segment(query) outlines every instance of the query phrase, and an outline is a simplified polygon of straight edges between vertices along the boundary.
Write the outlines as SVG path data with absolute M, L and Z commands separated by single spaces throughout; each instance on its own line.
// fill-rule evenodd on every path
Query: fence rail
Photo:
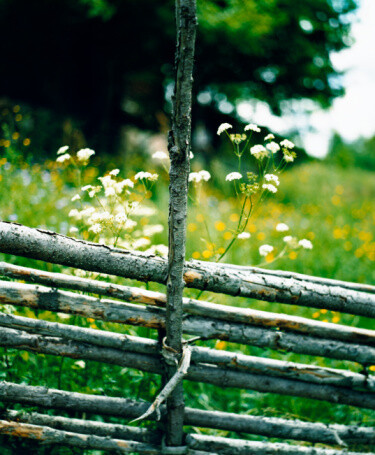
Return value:
M 227 268 L 210 263 L 205 266 L 200 262 L 186 262 L 183 276 L 186 287 L 234 296 L 239 296 L 272 302 L 276 302 L 316 308 L 369 317 L 375 317 L 375 297 L 373 293 L 354 290 L 345 287 L 316 283 L 312 280 L 281 277 L 267 273 L 256 273 L 231 267 Z M 40 260 L 75 268 L 148 282 L 149 281 L 166 284 L 168 269 L 167 261 L 159 257 L 132 252 L 99 244 L 81 241 L 49 231 L 30 228 L 13 223 L 0 222 L 0 251 L 6 253 Z
M 317 321 L 306 318 L 183 298 L 183 333 L 204 340 L 213 339 L 301 354 L 348 361 L 363 364 L 362 373 L 342 369 L 252 356 L 236 352 L 191 346 L 191 363 L 184 380 L 296 397 L 302 397 L 375 410 L 375 378 L 366 368 L 375 363 L 375 331 Z M 166 294 L 134 287 L 38 270 L 0 262 L 0 303 L 20 307 L 76 315 L 124 325 L 141 326 L 163 331 L 166 325 Z M 115 332 L 86 328 L 9 314 L 0 313 L 0 346 L 42 354 L 94 361 L 138 369 L 150 374 L 165 375 L 160 341 Z M 373 317 L 375 306 L 375 295 L 371 286 L 362 286 L 311 277 L 236 267 L 194 262 L 185 265 L 184 280 L 188 286 L 213 291 L 255 298 L 305 306 L 314 302 L 311 306 Z M 165 284 L 166 263 L 162 258 L 129 252 L 68 238 L 58 234 L 0 221 L 0 252 L 17 255 L 98 272 Z M 35 413 L 22 415 L 8 408 L 0 414 L 0 433 L 36 439 L 47 443 L 123 453 L 180 453 L 164 447 L 161 433 L 124 425 L 103 424 L 100 428 L 96 422 Z M 353 444 L 368 447 L 375 446 L 375 428 L 324 424 L 185 408 L 182 424 L 282 439 L 319 443 L 344 448 Z M 146 412 L 151 404 L 123 398 L 107 397 L 0 382 L 0 402 L 64 411 L 73 410 L 80 412 L 134 419 Z M 253 454 L 342 454 L 342 450 L 278 443 L 244 441 L 190 434 L 185 437 L 184 453 Z M 160 406 L 161 417 L 164 422 L 168 414 L 168 407 Z M 147 420 L 157 419 L 154 412 Z

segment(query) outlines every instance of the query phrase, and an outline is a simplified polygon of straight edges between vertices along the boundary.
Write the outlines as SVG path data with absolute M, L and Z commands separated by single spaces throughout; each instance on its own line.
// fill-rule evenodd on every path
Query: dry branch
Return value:
M 267 371 L 267 374 L 254 374 L 248 371 L 238 370 L 199 363 L 190 366 L 186 379 L 191 381 L 208 383 L 222 387 L 231 387 L 244 388 L 261 392 L 303 397 L 364 408 L 375 409 L 375 393 L 358 391 L 345 387 L 340 387 L 322 383 L 318 384 L 282 377 L 282 371 L 279 377 L 268 375 L 270 371 L 274 374 L 271 367 L 267 369 L 263 362 L 263 372 Z M 163 370 L 160 361 L 157 357 L 107 348 L 102 348 L 85 343 L 67 342 L 60 338 L 46 337 L 39 335 L 33 335 L 12 329 L 3 329 L 0 334 L 0 345 L 45 354 L 90 360 L 119 365 L 125 367 L 134 368 L 151 373 L 162 374 Z
M 193 449 L 206 451 L 212 453 L 226 455 L 247 455 L 251 454 L 258 455 L 344 455 L 366 455 L 363 453 L 351 452 L 339 450 L 300 446 L 282 443 L 272 443 L 234 439 L 194 434 L 189 434 L 187 437 L 187 443 L 189 447 Z
M 263 300 L 325 309 L 375 318 L 375 294 L 302 280 L 295 278 L 280 277 L 264 273 L 254 273 L 207 264 L 203 265 L 194 261 L 185 264 L 184 280 L 187 287 L 238 296 L 248 297 Z M 45 230 L 28 228 L 14 223 L 0 222 L 0 252 L 32 258 L 67 266 L 145 281 L 153 281 L 165 284 L 168 271 L 166 260 L 157 257 L 78 240 Z
M 240 415 L 215 411 L 206 411 L 190 408 L 185 408 L 184 424 L 199 427 L 205 427 L 282 438 L 336 444 L 335 433 L 345 442 L 357 444 L 375 444 L 375 427 L 346 426 L 342 425 L 326 425 L 319 423 L 304 422 L 293 420 L 245 415 Z M 140 403 L 129 399 L 108 397 L 63 391 L 41 387 L 29 386 L 0 382 L 0 400 L 4 402 L 25 404 L 33 406 L 39 406 L 50 409 L 73 410 L 79 412 L 125 417 L 131 419 L 140 415 L 148 409 L 150 403 Z M 165 408 L 161 407 L 162 419 L 165 419 Z
M 160 454 L 160 447 L 141 442 L 111 439 L 94 435 L 81 434 L 55 429 L 49 427 L 29 424 L 12 421 L 0 420 L 0 434 L 36 440 L 45 445 L 53 444 L 76 447 L 83 449 L 92 449 L 121 453 L 133 453 L 135 452 L 143 454 Z
M 352 361 L 367 365 L 375 364 L 375 347 L 297 334 L 252 326 L 245 324 L 235 323 L 189 315 L 184 318 L 183 325 L 183 332 L 205 338 L 216 338 L 233 342 L 289 351 L 298 353 Z M 101 300 L 93 297 L 37 286 L 0 281 L 0 302 L 32 308 L 80 315 L 86 317 L 112 322 L 156 328 L 165 328 L 165 309 L 151 306 L 147 307 L 105 299 Z
M 257 374 L 261 373 L 266 375 L 301 380 L 307 382 L 332 385 L 375 391 L 375 377 L 338 369 L 326 368 L 312 365 L 295 363 L 244 355 L 240 353 L 229 352 L 199 347 L 192 347 L 192 363 L 199 363 L 214 364 Z M 150 356 L 159 357 L 159 346 L 156 340 L 149 339 L 103 331 L 72 326 L 65 324 L 56 323 L 0 313 L 0 326 L 12 329 L 22 330 L 52 337 L 59 337 L 65 340 L 71 340 L 133 353 L 146 354 Z M 25 344 L 20 344 L 18 337 L 14 336 L 15 332 L 10 332 L 12 336 L 8 336 L 5 329 L 0 336 L 0 344 L 10 347 L 24 347 Z M 29 337 L 30 346 L 37 345 L 36 338 Z M 20 339 L 24 343 L 28 336 L 24 334 Z M 121 353 L 114 358 L 121 358 Z
M 191 355 L 191 350 L 189 346 L 184 346 L 182 355 L 179 366 L 174 374 L 163 388 L 151 405 L 147 411 L 142 415 L 136 419 L 131 422 L 133 422 L 145 419 L 149 416 L 154 412 L 156 412 L 157 420 L 160 420 L 161 415 L 160 411 L 160 407 L 168 398 L 187 374 L 190 365 Z
M 188 298 L 183 298 L 183 310 L 185 314 L 218 319 L 230 322 L 237 322 L 252 325 L 306 334 L 312 336 L 361 343 L 371 346 L 375 346 L 375 331 L 312 320 L 305 318 L 244 308 L 234 307 L 196 300 Z M 150 291 L 139 288 L 120 285 L 58 273 L 53 273 L 0 262 L 0 274 L 7 277 L 45 285 L 51 287 L 70 289 L 112 297 L 131 302 L 164 307 L 166 303 L 166 295 L 159 292 Z

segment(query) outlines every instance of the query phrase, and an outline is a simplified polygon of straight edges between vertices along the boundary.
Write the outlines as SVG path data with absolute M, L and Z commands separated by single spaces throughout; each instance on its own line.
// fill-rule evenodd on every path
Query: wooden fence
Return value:
M 221 387 L 237 387 L 259 392 L 309 398 L 375 410 L 375 378 L 367 369 L 375 363 L 375 331 L 282 314 L 224 305 L 184 298 L 182 331 L 190 342 L 185 343 L 185 363 L 166 385 L 183 380 L 211 384 Z M 232 431 L 238 433 L 305 442 L 304 444 L 261 442 L 216 437 L 190 433 L 184 435 L 182 446 L 168 447 L 164 444 L 163 433 L 136 427 L 33 413 L 27 414 L 8 409 L 0 415 L 0 433 L 38 440 L 47 443 L 124 453 L 249 454 L 354 454 L 349 447 L 361 445 L 374 454 L 375 428 L 371 427 L 320 423 L 201 410 L 185 407 L 183 413 L 183 425 Z M 164 333 L 166 322 L 166 295 L 138 288 L 23 267 L 3 262 L 0 267 L 0 302 L 8 305 L 77 315 L 109 322 L 154 328 Z M 219 293 L 256 299 L 324 309 L 375 318 L 375 287 L 318 278 L 297 274 L 192 261 L 185 264 L 183 276 L 187 287 Z M 165 375 L 165 345 L 157 340 L 0 313 L 0 346 L 32 352 L 101 362 L 136 369 L 158 375 Z M 166 284 L 169 264 L 164 259 L 77 240 L 49 231 L 34 229 L 12 223 L 0 222 L 0 252 L 110 275 Z M 0 382 L 0 401 L 7 404 L 20 404 L 61 411 L 74 410 L 95 415 L 117 416 L 134 420 L 146 414 L 146 419 L 167 421 L 169 409 L 164 405 L 163 391 L 153 405 L 127 398 L 91 395 L 6 382 Z M 320 367 L 312 363 L 302 364 L 245 355 L 240 353 L 194 346 L 196 336 L 201 340 L 216 339 L 275 350 L 356 362 L 364 365 L 361 374 L 342 369 Z M 326 444 L 335 448 L 310 446 L 306 442 Z

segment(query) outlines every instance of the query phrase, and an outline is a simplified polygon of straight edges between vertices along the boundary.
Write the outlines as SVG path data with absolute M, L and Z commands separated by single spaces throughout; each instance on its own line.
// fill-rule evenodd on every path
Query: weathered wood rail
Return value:
M 375 363 L 375 331 L 282 314 L 216 304 L 184 297 L 183 302 L 182 333 L 203 339 L 218 339 L 276 350 L 361 363 L 364 368 L 362 372 L 256 357 L 228 351 L 191 346 L 191 363 L 184 380 L 211 384 L 221 387 L 237 387 L 261 392 L 308 398 L 375 410 L 375 378 L 365 368 Z M 78 315 L 124 325 L 142 326 L 162 330 L 166 327 L 166 294 L 134 287 L 81 278 L 60 273 L 53 273 L 2 262 L 0 266 L 0 303 L 39 310 Z M 158 375 L 165 375 L 159 341 L 109 331 L 97 330 L 8 314 L 0 313 L 0 346 L 10 349 L 20 349 L 35 353 L 89 360 L 132 368 Z M 0 251 L 64 265 L 79 266 L 84 270 L 99 271 L 89 259 L 97 249 L 108 256 L 105 262 L 101 255 L 100 272 L 113 275 L 114 257 L 123 258 L 117 275 L 134 279 L 136 269 L 153 261 L 153 265 L 141 279 L 160 282 L 167 263 L 160 258 L 131 253 L 85 242 L 79 242 L 56 234 L 9 223 L 0 223 Z M 93 421 L 79 421 L 37 413 L 20 416 L 14 411 L 8 410 L 0 416 L 0 433 L 30 437 L 57 444 L 125 453 L 162 453 L 160 432 L 136 432 L 140 428 L 107 424 L 99 431 Z M 344 447 L 359 443 L 367 447 L 375 446 L 375 428 L 301 422 L 292 420 L 258 417 L 186 408 L 183 415 L 183 424 L 291 440 L 312 442 Z M 72 409 L 93 414 L 118 416 L 134 419 L 146 411 L 149 404 L 129 400 L 80 394 L 2 382 L 0 386 L 0 401 L 43 407 L 57 410 Z M 253 453 L 340 454 L 341 450 L 239 440 L 226 442 L 223 438 L 207 437 L 192 434 L 183 439 L 187 453 Z M 375 299 L 371 286 L 356 289 L 330 279 L 329 283 L 315 282 L 313 277 L 284 278 L 297 281 L 305 289 L 303 298 L 308 301 L 320 294 L 320 308 L 336 308 L 343 294 L 355 295 L 357 307 L 349 313 L 359 313 L 358 308 L 366 308 L 366 316 L 371 315 Z M 203 269 L 204 263 L 193 267 L 187 262 L 184 276 L 190 286 L 202 290 L 201 281 L 195 282 L 195 273 Z M 208 265 L 206 272 L 207 288 L 215 289 L 216 273 L 222 278 L 225 268 Z M 259 284 L 254 284 L 256 291 L 250 291 L 250 279 L 246 279 L 245 289 L 236 294 L 251 296 L 268 301 L 270 293 L 259 292 Z M 285 302 L 286 290 L 281 293 L 273 288 L 272 292 Z M 50 255 L 38 248 L 49 243 Z M 167 407 L 161 406 L 162 420 L 168 415 Z M 325 305 L 321 286 L 327 290 L 328 299 Z M 81 251 L 77 257 L 74 246 L 77 242 Z M 241 271 L 241 284 L 249 271 Z M 22 238 L 27 232 L 28 248 Z M 347 311 L 346 300 L 340 309 Z M 288 303 L 300 304 L 299 298 Z M 257 277 L 263 273 L 257 268 Z M 148 419 L 156 420 L 153 413 Z

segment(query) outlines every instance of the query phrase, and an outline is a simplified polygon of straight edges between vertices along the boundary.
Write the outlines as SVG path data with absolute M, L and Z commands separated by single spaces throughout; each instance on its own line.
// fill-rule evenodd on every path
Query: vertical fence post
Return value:
M 192 77 L 193 70 L 196 27 L 196 0 L 176 0 L 176 29 L 175 84 L 173 99 L 172 126 L 168 139 L 168 147 L 170 159 L 170 180 L 169 191 L 170 195 L 169 206 L 169 247 L 167 287 L 166 338 L 167 349 L 176 354 L 176 359 L 180 358 L 182 350 L 182 297 L 184 285 L 183 278 L 183 270 L 185 259 L 188 178 L 190 167 L 189 159 L 191 131 Z M 168 412 L 166 445 L 171 446 L 180 446 L 183 442 L 183 422 L 184 406 L 183 385 L 181 382 L 168 399 L 167 406 Z M 175 372 L 177 367 L 167 364 L 167 374 L 168 380 Z

